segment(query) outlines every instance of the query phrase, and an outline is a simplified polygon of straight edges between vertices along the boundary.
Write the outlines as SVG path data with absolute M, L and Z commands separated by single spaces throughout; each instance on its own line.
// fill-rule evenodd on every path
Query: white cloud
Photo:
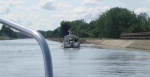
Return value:
M 63 12 L 62 12 L 59 14 L 51 16 L 55 18 L 55 19 L 59 19 L 60 21 L 65 20 L 71 21 L 74 20 L 80 19 L 84 19 L 88 22 L 95 19 L 99 17 L 100 13 L 105 11 L 111 8 L 108 6 L 104 6 L 106 7 L 90 7 L 92 8 L 84 7 L 78 7 L 71 10 L 67 10 Z
M 78 14 L 80 14 L 87 13 L 91 8 L 82 7 L 78 7 L 74 9 L 73 8 L 73 12 L 74 12 Z
M 148 3 L 150 3 L 150 0 L 143 0 L 142 4 L 143 2 L 143 4 Z
M 63 3 L 59 3 L 58 2 L 57 7 L 70 7 L 71 5 L 70 4 L 66 2 L 61 2 Z
M 0 14 L 6 14 L 10 12 L 12 7 L 21 5 L 22 4 L 24 3 L 20 0 L 7 0 L 7 2 L 1 1 L 0 4 L 1 5 L 0 8 Z
M 25 26 L 34 30 L 48 30 L 52 29 L 52 25 L 49 16 L 50 18 L 50 15 L 42 14 L 40 14 L 42 13 L 38 11 L 41 10 L 41 9 L 38 3 L 34 5 L 30 5 L 28 6 L 26 5 L 27 3 L 24 5 L 24 0 L 8 0 L 8 2 L 4 1 L 1 3 L 7 3 L 3 5 L 8 5 L 4 7 L 0 6 L 0 10 L 4 9 L 3 10 L 2 12 L 0 11 L 1 16 L 0 14 L 0 16 L 13 21 L 21 25 Z M 12 11 L 8 14 L 5 13 L 8 11 L 10 11 L 11 10 Z M 51 1 L 49 0 L 42 0 L 43 2 L 44 5 L 44 1 Z M 14 10 L 18 12 L 16 12 L 14 14 Z M 53 0 L 51 3 L 53 4 Z M 41 4 L 42 6 L 42 1 Z M 6 14 L 2 14 L 3 13 L 4 13 Z
M 149 12 L 150 10 L 150 8 L 137 8 L 135 11 L 135 13 L 139 14 L 143 12 Z
M 56 9 L 56 5 L 55 7 L 54 2 L 53 0 L 41 0 L 39 4 L 40 5 L 42 9 L 48 10 L 52 10 Z
M 49 19 L 49 17 L 45 15 L 42 15 L 39 13 L 31 11 L 30 13 L 25 12 L 21 12 L 12 14 L 4 15 L 0 16 L 2 17 L 15 22 L 19 24 L 34 30 L 48 30 L 52 29 L 51 21 L 47 19 Z
M 16 7 L 14 6 L 21 7 L 19 6 L 23 4 L 23 1 L 21 0 L 7 0 L 7 2 L 3 1 L 0 2 L 0 6 L 1 4 L 0 9 L 0 14 L 6 14 L 10 12 L 12 7 Z
M 73 12 L 76 13 L 77 17 L 77 19 L 79 19 L 92 20 L 98 18 L 98 17 L 100 13 L 105 11 L 111 8 L 107 6 L 108 7 L 104 6 L 106 7 L 90 7 L 92 8 L 84 7 L 80 7 L 73 9 Z
M 66 2 L 59 2 L 57 3 L 56 1 L 52 0 L 41 0 L 39 4 L 42 9 L 49 10 L 55 10 L 57 8 L 68 7 L 72 6 L 68 3 Z
M 8 0 L 8 2 L 7 2 L 10 7 L 14 6 L 23 5 L 24 4 L 23 0 Z
M 10 9 L 7 7 L 0 7 L 0 14 L 6 14 L 10 12 Z
M 99 2 L 100 1 L 102 0 L 83 0 L 83 4 L 86 5 L 97 5 Z

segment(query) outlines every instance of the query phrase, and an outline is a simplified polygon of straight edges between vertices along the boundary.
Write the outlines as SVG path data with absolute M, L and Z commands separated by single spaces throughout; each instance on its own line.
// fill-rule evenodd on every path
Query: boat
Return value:
M 80 48 L 80 46 L 79 37 L 75 35 L 72 34 L 71 30 L 67 31 L 69 32 L 69 35 L 64 36 L 63 45 L 64 48 Z

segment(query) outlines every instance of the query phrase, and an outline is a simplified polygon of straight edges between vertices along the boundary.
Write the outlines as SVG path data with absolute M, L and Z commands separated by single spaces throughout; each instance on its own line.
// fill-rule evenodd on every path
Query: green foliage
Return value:
M 0 36 L 0 40 L 4 40 L 4 37 Z
M 12 38 L 27 38 L 29 37 L 19 32 L 14 31 L 14 30 L 7 26 L 3 25 L 0 31 L 0 35 L 1 37 Z
M 0 28 L 0 36 L 2 36 L 2 32 Z
M 61 24 L 60 29 L 60 37 L 64 37 L 64 36 L 68 35 L 68 31 L 71 27 L 71 26 L 70 22 L 64 21 L 63 21 L 59 24 Z
M 120 8 L 116 7 L 118 8 L 113 8 L 106 12 L 101 15 L 100 16 L 96 21 L 98 22 L 97 28 L 99 28 L 99 29 L 103 35 L 103 37 L 110 38 L 119 38 L 120 34 L 126 32 L 127 29 L 131 26 L 136 23 L 137 19 L 136 20 L 136 15 L 134 14 L 135 13 L 123 8 Z
M 71 29 L 73 33 L 82 38 L 102 38 L 119 38 L 121 33 L 130 33 L 145 32 L 149 32 L 150 30 L 150 19 L 146 13 L 142 13 L 138 15 L 137 16 L 134 12 L 124 8 L 115 7 L 117 8 L 112 8 L 109 10 L 101 14 L 97 19 L 93 20 L 89 23 L 87 23 L 83 20 L 66 21 L 62 21 L 60 24 L 60 27 L 57 28 L 53 31 L 39 31 L 44 37 L 49 38 L 62 38 L 67 35 L 68 35 L 68 30 L 70 30 Z M 0 36 L 5 36 L 14 38 L 21 37 L 25 37 L 27 36 L 22 36 L 21 33 L 16 32 L 10 28 L 6 26 L 2 26 L 2 29 L 0 31 Z
M 17 38 L 18 37 L 16 32 L 10 28 L 4 25 L 3 24 L 1 31 L 1 36 L 12 38 Z
M 67 35 L 68 34 L 68 30 L 70 29 L 74 32 L 73 33 L 82 38 L 119 38 L 121 33 L 123 33 L 146 32 L 150 31 L 150 19 L 146 13 L 142 13 L 138 15 L 137 15 L 132 11 L 129 10 L 125 8 L 121 8 L 117 7 L 116 8 L 112 8 L 109 10 L 101 14 L 97 19 L 93 20 L 89 23 L 87 23 L 83 20 L 66 21 L 62 21 L 60 24 L 60 27 L 57 28 L 53 31 L 40 32 L 42 33 L 44 37 L 53 38 L 61 37 L 61 38 Z

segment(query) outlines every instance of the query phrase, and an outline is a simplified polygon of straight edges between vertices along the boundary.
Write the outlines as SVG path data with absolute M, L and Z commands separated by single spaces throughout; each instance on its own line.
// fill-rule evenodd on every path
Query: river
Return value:
M 54 77 L 150 77 L 150 52 L 141 51 L 139 50 L 123 50 L 111 49 L 95 48 L 93 45 L 89 44 L 82 44 L 80 49 L 76 49 L 70 48 L 65 49 L 61 47 L 61 43 L 47 40 L 51 52 L 53 64 L 53 67 Z M 0 77 L 44 77 L 44 67 L 42 53 L 38 44 L 35 40 L 31 39 L 23 39 L 19 40 L 8 40 L 0 41 Z

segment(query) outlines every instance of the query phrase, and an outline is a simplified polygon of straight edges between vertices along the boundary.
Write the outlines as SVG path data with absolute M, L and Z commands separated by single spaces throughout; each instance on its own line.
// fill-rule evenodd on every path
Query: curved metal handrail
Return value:
M 0 18 L 0 23 L 1 23 L 8 26 L 21 32 L 27 35 L 35 38 L 38 42 L 41 48 L 43 54 L 45 69 L 45 77 L 53 77 L 53 76 L 52 61 L 50 51 L 47 43 L 44 37 L 36 31 L 30 29 L 22 26 L 11 21 L 3 18 Z

